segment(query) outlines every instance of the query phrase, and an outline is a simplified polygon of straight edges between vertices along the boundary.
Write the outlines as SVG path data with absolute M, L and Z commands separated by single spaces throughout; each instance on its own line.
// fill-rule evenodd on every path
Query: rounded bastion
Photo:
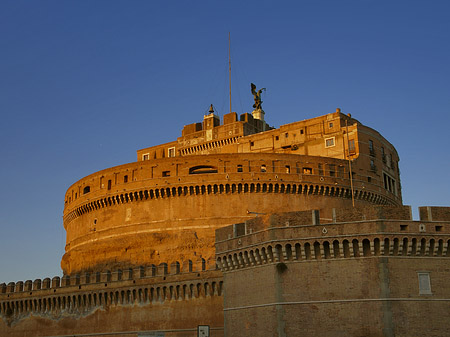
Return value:
M 270 213 L 347 207 L 352 205 L 352 194 L 355 204 L 402 205 L 401 197 L 354 173 L 351 183 L 347 160 L 315 156 L 275 153 L 229 153 L 165 158 L 135 162 L 103 170 L 90 175 L 73 184 L 65 194 L 64 225 L 67 233 L 66 250 L 61 263 L 65 275 L 88 271 L 113 269 L 122 266 L 156 265 L 162 262 L 180 261 L 215 258 L 214 239 L 216 229 L 232 224 L 244 222 L 258 215 Z M 320 169 L 324 165 L 333 165 L 337 170 L 331 174 Z

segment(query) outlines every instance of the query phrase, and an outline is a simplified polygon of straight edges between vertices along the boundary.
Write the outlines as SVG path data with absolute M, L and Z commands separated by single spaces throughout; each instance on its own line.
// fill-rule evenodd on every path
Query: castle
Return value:
M 450 242 L 450 207 L 420 207 L 420 221 L 413 221 L 410 207 L 402 204 L 398 153 L 393 146 L 378 132 L 340 111 L 274 128 L 266 122 L 259 97 L 255 94 L 255 111 L 238 116 L 235 112 L 224 115 L 222 124 L 212 106 L 201 122 L 185 126 L 180 137 L 172 142 L 138 150 L 137 161 L 96 172 L 74 183 L 66 192 L 63 222 L 67 235 L 65 253 L 61 262 L 63 277 L 4 283 L 0 285 L 0 336 L 9 336 L 343 336 L 445 336 L 450 328 L 449 246 Z

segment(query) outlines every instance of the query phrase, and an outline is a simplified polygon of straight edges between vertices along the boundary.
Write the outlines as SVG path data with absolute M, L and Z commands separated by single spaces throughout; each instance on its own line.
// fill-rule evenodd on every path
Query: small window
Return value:
M 285 138 L 288 138 L 289 134 L 287 133 L 285 133 Z
M 108 182 L 107 189 L 110 190 L 111 190 L 112 182 L 112 180 L 108 180 Z
M 370 162 L 370 167 L 372 171 L 376 171 L 376 167 L 375 163 L 373 159 L 371 159 Z
M 254 142 L 252 140 L 250 143 L 250 146 L 254 146 Z
M 356 149 L 355 148 L 355 141 L 354 139 L 350 139 L 348 142 L 348 146 L 350 154 L 351 153 L 355 153 Z
M 428 272 L 418 272 L 419 290 L 419 294 L 422 295 L 432 295 L 431 288 L 430 276 Z
M 175 147 L 172 147 L 168 149 L 168 157 L 175 157 Z
M 128 175 L 125 175 L 123 180 L 125 184 L 126 183 L 128 182 Z
M 77 193 L 75 193 L 75 199 L 77 199 Z
M 90 192 L 90 186 L 86 186 L 85 188 L 84 186 L 83 193 L 84 194 L 86 194 Z
M 323 165 L 322 163 L 318 163 L 318 174 L 320 175 L 324 175 Z
M 329 169 L 329 174 L 331 177 L 335 177 L 336 175 L 336 171 L 335 164 L 330 164 L 328 165 Z
M 147 153 L 148 154 L 143 154 L 142 159 L 144 161 L 149 160 L 149 154 Z
M 335 146 L 335 137 L 331 137 L 333 138 L 329 138 L 325 139 L 325 147 L 331 147 Z
M 243 166 L 241 165 L 237 165 L 237 172 L 243 172 Z
M 369 140 L 369 149 L 370 155 L 374 156 L 375 154 L 373 141 L 371 140 Z
M 198 166 L 197 166 L 189 168 L 189 174 L 203 174 L 218 173 L 218 171 L 217 167 L 206 165 L 200 165 Z
M 406 231 L 408 229 L 408 225 L 400 225 L 400 230 L 402 231 Z
M 436 225 L 435 228 L 436 233 L 437 232 L 441 232 L 443 227 L 442 225 Z
M 329 128 L 333 128 L 333 122 L 329 122 Z
M 163 177 L 169 177 L 170 175 L 170 171 L 163 171 L 162 174 Z
M 302 128 L 300 131 L 300 134 L 304 134 L 304 130 Z
M 369 183 L 373 180 L 372 179 L 369 175 L 367 178 L 367 179 Z
M 291 166 L 287 165 L 285 167 L 286 174 L 287 172 L 289 175 L 290 171 L 290 167 Z
M 279 140 L 279 136 L 275 136 L 275 140 Z
M 266 165 L 262 164 L 264 165 L 261 165 L 260 171 L 262 172 L 266 172 Z
M 304 167 L 303 170 L 303 174 L 312 174 L 312 168 Z

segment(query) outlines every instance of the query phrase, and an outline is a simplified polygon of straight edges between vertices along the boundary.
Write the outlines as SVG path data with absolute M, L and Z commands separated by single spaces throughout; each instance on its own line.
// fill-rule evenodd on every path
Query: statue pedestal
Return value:
M 258 119 L 262 121 L 264 121 L 264 117 L 265 113 L 262 109 L 252 110 L 252 114 L 254 118 L 254 119 Z
M 262 123 L 262 127 L 261 131 L 266 131 L 267 129 L 267 124 L 264 120 L 264 118 L 265 112 L 261 109 L 257 109 L 252 111 L 252 115 L 255 120 L 260 120 Z

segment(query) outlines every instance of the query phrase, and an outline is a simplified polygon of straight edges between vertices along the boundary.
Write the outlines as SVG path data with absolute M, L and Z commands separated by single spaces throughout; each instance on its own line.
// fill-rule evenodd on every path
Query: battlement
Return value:
M 258 264 L 294 260 L 314 260 L 379 256 L 391 257 L 395 256 L 410 257 L 420 256 L 425 257 L 450 257 L 450 221 L 411 221 L 410 206 L 395 207 L 377 206 L 343 210 L 332 210 L 333 219 L 322 218 L 318 210 L 272 214 L 216 230 L 216 254 L 218 266 L 224 270 L 253 266 Z M 447 214 L 448 210 L 441 208 L 438 214 Z
M 419 207 L 419 212 L 420 220 L 423 221 L 450 221 L 450 207 L 446 207 L 426 206 L 421 206 L 423 207 Z
M 328 226 L 334 224 L 354 226 L 353 222 L 358 224 L 362 222 L 373 221 L 395 220 L 402 221 L 412 221 L 412 214 L 410 206 L 367 205 L 363 207 L 349 208 L 335 208 L 320 210 L 311 210 L 295 212 L 285 212 L 259 216 L 246 222 L 225 227 L 216 230 L 216 242 L 220 242 L 231 238 L 277 227 L 294 227 L 298 226 L 303 227 L 314 226 L 323 224 Z M 356 231 L 361 231 L 361 228 L 357 228 Z
M 202 259 L 196 262 L 188 261 L 182 263 L 176 262 L 169 265 L 165 263 L 155 266 L 142 267 L 94 273 L 86 273 L 69 276 L 58 277 L 14 282 L 0 284 L 0 317 L 10 324 L 14 323 L 32 314 L 53 319 L 91 313 L 97 309 L 120 305 L 149 305 L 156 303 L 222 296 L 222 274 L 217 268 L 214 260 L 207 261 Z
M 200 272 L 213 271 L 217 269 L 215 260 L 209 260 L 201 259 L 194 262 L 190 260 L 182 262 L 174 262 L 170 264 L 162 263 L 158 265 L 142 266 L 136 268 L 120 269 L 110 271 L 90 273 L 88 272 L 80 274 L 68 275 L 61 277 L 57 276 L 50 278 L 23 281 L 4 283 L 0 284 L 0 302 L 4 294 L 8 294 L 28 292 L 33 292 L 43 290 L 54 290 L 76 286 L 80 287 L 89 285 L 102 284 L 109 282 L 122 282 L 153 278 L 159 281 L 161 277 L 165 280 L 166 277 L 178 275 L 183 277 L 200 273 Z

